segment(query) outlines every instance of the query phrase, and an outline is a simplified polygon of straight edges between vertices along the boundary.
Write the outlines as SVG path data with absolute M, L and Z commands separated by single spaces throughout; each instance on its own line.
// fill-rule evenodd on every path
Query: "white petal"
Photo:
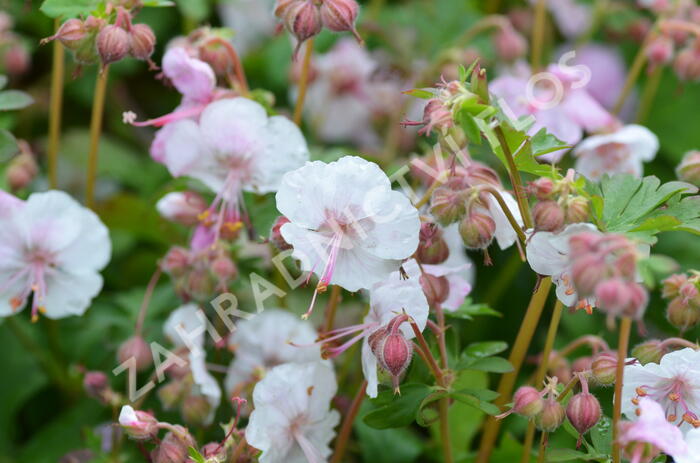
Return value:
M 191 120 L 181 120 L 168 125 L 167 137 L 163 143 L 163 162 L 173 176 L 177 177 L 190 174 L 190 171 L 195 163 L 200 162 L 200 156 L 206 156 L 208 153 L 204 145 L 204 140 L 203 135 L 198 124 Z
M 505 249 L 511 246 L 517 239 L 517 234 L 508 220 L 499 203 L 492 195 L 488 195 L 489 211 L 496 225 L 495 234 L 496 241 L 501 249 Z M 508 209 L 511 213 L 520 227 L 522 227 L 523 223 L 517 202 L 509 192 L 502 191 L 501 195 Z
M 46 277 L 46 296 L 43 304 L 46 310 L 45 315 L 49 318 L 54 319 L 61 318 L 73 315 L 82 315 L 88 308 L 92 299 L 98 294 L 102 287 L 103 281 L 100 274 L 93 271 L 89 271 L 82 273 L 72 273 L 65 271 L 57 271 Z
M 378 393 L 378 384 L 377 361 L 369 346 L 368 342 L 364 339 L 362 346 L 362 366 L 363 374 L 367 383 L 366 394 L 371 398 L 377 397 Z

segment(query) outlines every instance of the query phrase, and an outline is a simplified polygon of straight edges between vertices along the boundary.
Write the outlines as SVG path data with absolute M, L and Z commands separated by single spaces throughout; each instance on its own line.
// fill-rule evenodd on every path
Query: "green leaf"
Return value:
M 539 158 L 537 157 L 564 149 L 568 149 L 571 147 L 553 135 L 547 132 L 545 128 L 542 128 L 533 136 L 530 139 L 531 146 L 534 158 Z
M 206 461 L 204 457 L 194 448 L 193 447 L 189 447 L 188 449 L 188 453 L 190 457 L 191 458 L 197 463 L 205 463 Z
M 470 320 L 475 316 L 489 316 L 502 317 L 501 313 L 491 308 L 486 304 L 481 303 L 477 304 L 473 303 L 472 298 L 467 298 L 463 304 L 455 311 L 446 311 L 445 314 L 447 317 Z
M 572 449 L 564 448 L 552 448 L 547 451 L 546 456 L 546 461 L 551 462 L 559 462 L 577 460 L 590 460 L 587 454 Z
M 25 108 L 34 102 L 33 98 L 25 92 L 18 90 L 8 90 L 0 92 L 0 111 L 16 110 Z
M 40 10 L 49 17 L 56 18 L 61 17 L 66 18 L 84 15 L 85 16 L 89 15 L 91 12 L 97 8 L 99 4 L 99 0 L 45 0 L 41 5 Z
M 367 426 L 361 418 L 354 422 L 354 429 L 357 436 L 357 444 L 360 448 L 364 461 L 370 461 L 378 463 L 410 463 L 416 461 L 422 452 L 424 445 L 423 441 L 413 430 L 405 428 L 396 428 L 380 430 Z M 364 402 L 359 415 L 364 416 L 371 407 L 370 403 Z
M 488 372 L 497 373 L 505 373 L 513 371 L 513 366 L 506 359 L 499 357 L 490 357 L 486 358 L 483 358 L 468 364 L 465 368 L 468 369 Z
M 7 85 L 8 79 L 6 75 L 0 75 L 0 89 L 4 88 Z
M 6 162 L 13 156 L 18 153 L 19 149 L 15 138 L 13 134 L 8 131 L 4 129 L 0 129 L 0 162 Z
M 461 108 L 457 115 L 458 121 L 460 126 L 464 132 L 468 140 L 473 143 L 477 144 L 481 144 L 481 132 L 477 123 L 475 119 L 466 108 Z
M 432 392 L 432 388 L 423 384 L 410 383 L 401 385 L 401 396 L 394 396 L 393 390 L 387 389 L 382 390 L 376 399 L 372 400 L 372 403 L 382 404 L 370 412 L 365 416 L 364 421 L 368 426 L 377 429 L 384 429 L 402 427 L 406 426 L 412 423 L 416 418 L 417 413 L 424 399 Z
M 176 0 L 176 4 L 183 15 L 188 18 L 197 22 L 201 22 L 208 18 L 210 11 L 210 6 L 208 0 Z
M 421 99 L 430 99 L 436 96 L 431 92 L 426 90 L 420 89 L 412 89 L 402 92 L 406 95 L 412 96 Z
M 144 7 L 170 7 L 175 5 L 175 1 L 165 0 L 145 0 L 142 2 Z
M 462 354 L 473 358 L 483 358 L 493 356 L 506 350 L 508 346 L 507 343 L 500 341 L 487 341 L 485 342 L 481 342 L 470 344 L 464 351 Z
M 598 423 L 590 430 L 590 435 L 593 447 L 598 453 L 605 454 L 610 454 L 612 450 L 612 420 L 606 416 L 602 416 Z

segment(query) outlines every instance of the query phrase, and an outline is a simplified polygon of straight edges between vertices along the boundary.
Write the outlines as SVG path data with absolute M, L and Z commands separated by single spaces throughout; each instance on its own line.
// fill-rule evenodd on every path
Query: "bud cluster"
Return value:
M 420 134 L 429 135 L 436 129 L 442 133 L 454 126 L 454 118 L 455 114 L 461 107 L 465 103 L 478 101 L 479 97 L 469 89 L 465 83 L 458 80 L 453 80 L 448 82 L 444 81 L 438 83 L 434 92 L 435 96 L 428 100 L 424 108 L 422 120 L 417 122 L 407 121 L 401 123 L 405 126 L 422 126 L 418 133 Z
M 700 323 L 700 274 L 696 273 L 691 273 L 691 275 L 681 274 L 675 274 L 663 281 L 662 297 L 669 301 L 666 314 L 669 321 L 674 327 L 684 331 Z
M 224 250 L 217 248 L 205 249 L 201 251 L 195 251 L 176 246 L 171 248 L 164 257 L 161 266 L 164 271 L 169 274 L 174 281 L 175 291 L 183 300 L 208 301 L 216 291 L 225 290 L 238 276 L 238 270 L 234 262 Z
M 577 187 L 574 177 L 574 173 L 570 170 L 565 178 L 558 180 L 542 177 L 528 184 L 528 192 L 537 199 L 532 211 L 533 219 L 536 231 L 542 231 L 555 232 L 559 231 L 569 224 L 587 222 L 589 218 L 589 201 L 584 197 L 577 194 Z

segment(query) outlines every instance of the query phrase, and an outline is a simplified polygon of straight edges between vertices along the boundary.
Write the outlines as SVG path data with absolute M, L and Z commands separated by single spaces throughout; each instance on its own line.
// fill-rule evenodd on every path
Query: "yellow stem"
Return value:
M 502 149 L 508 164 L 508 173 L 521 214 L 526 229 L 533 228 L 529 205 L 525 196 L 521 178 L 512 153 L 508 144 L 504 133 L 500 126 L 497 126 L 494 130 Z
M 649 114 L 660 84 L 663 74 L 664 66 L 657 66 L 652 73 L 647 79 L 642 93 L 636 119 L 637 123 L 643 124 Z
M 531 57 L 531 68 L 533 73 L 535 73 L 539 70 L 541 66 L 542 52 L 544 40 L 546 12 L 546 0 L 537 0 L 535 7 L 535 16 L 532 30 L 531 43 L 532 48 Z
M 62 103 L 64 79 L 64 60 L 65 51 L 62 43 L 58 40 L 53 40 L 53 50 L 49 116 L 49 143 L 47 152 L 48 156 L 48 173 L 49 185 L 51 189 L 57 188 L 57 161 L 60 142 L 60 134 L 62 110 Z M 58 18 L 55 21 L 55 28 L 57 31 L 61 24 Z
M 538 323 L 552 283 L 551 278 L 547 277 L 540 281 L 538 287 L 532 296 L 515 341 L 508 359 L 514 370 L 502 376 L 497 391 L 500 395 L 495 402 L 495 406 L 502 407 L 509 401 L 519 372 Z M 501 421 L 492 416 L 487 419 L 480 444 L 479 452 L 476 459 L 476 463 L 488 463 L 500 429 Z
M 638 51 L 628 72 L 627 77 L 622 90 L 613 108 L 612 112 L 615 116 L 619 114 L 626 100 L 641 72 L 647 60 L 645 49 L 646 49 L 647 40 L 645 40 Z
M 613 416 L 613 452 L 612 450 L 613 463 L 620 463 L 620 447 L 618 443 L 618 424 L 621 418 L 622 392 L 624 370 L 628 347 L 632 321 L 629 317 L 622 317 L 620 324 L 617 357 L 616 374 Z
M 542 432 L 541 437 L 538 456 L 537 463 L 544 463 L 545 461 L 546 450 L 547 438 L 547 432 Z
M 97 171 L 99 146 L 101 132 L 106 90 L 108 78 L 109 66 L 107 65 L 98 72 L 97 80 L 94 92 L 94 96 L 90 129 L 90 142 L 88 158 L 88 165 L 85 204 L 90 208 L 94 208 L 94 194 Z
M 344 419 L 339 432 L 331 462 L 332 463 L 340 463 L 342 460 L 352 428 L 355 419 L 359 411 L 361 405 L 365 397 L 367 382 L 365 379 L 361 384 Z
M 303 60 L 300 78 L 298 95 L 294 112 L 293 120 L 297 125 L 301 124 L 304 103 L 307 91 L 310 69 L 311 60 L 313 52 L 313 47 L 314 39 L 312 38 L 307 41 L 305 49 L 305 54 Z

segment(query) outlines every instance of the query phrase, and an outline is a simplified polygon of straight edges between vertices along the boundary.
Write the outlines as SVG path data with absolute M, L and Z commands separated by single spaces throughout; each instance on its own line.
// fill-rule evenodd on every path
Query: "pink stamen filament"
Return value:
M 326 291 L 331 280 L 343 237 L 343 233 L 340 231 L 336 231 L 330 240 L 326 251 L 331 250 L 327 253 L 328 257 L 319 281 L 314 291 L 310 305 L 306 313 L 301 317 L 307 320 L 313 311 L 316 299 L 318 294 Z M 315 263 L 312 269 L 316 267 Z M 310 279 L 311 272 L 309 276 Z
M 203 104 L 179 110 L 173 112 L 159 117 L 138 122 L 136 121 L 132 121 L 126 120 L 128 124 L 138 127 L 152 126 L 157 127 L 161 127 L 171 123 L 192 117 L 196 117 L 200 115 L 207 106 Z M 129 113 L 133 117 L 133 113 Z

